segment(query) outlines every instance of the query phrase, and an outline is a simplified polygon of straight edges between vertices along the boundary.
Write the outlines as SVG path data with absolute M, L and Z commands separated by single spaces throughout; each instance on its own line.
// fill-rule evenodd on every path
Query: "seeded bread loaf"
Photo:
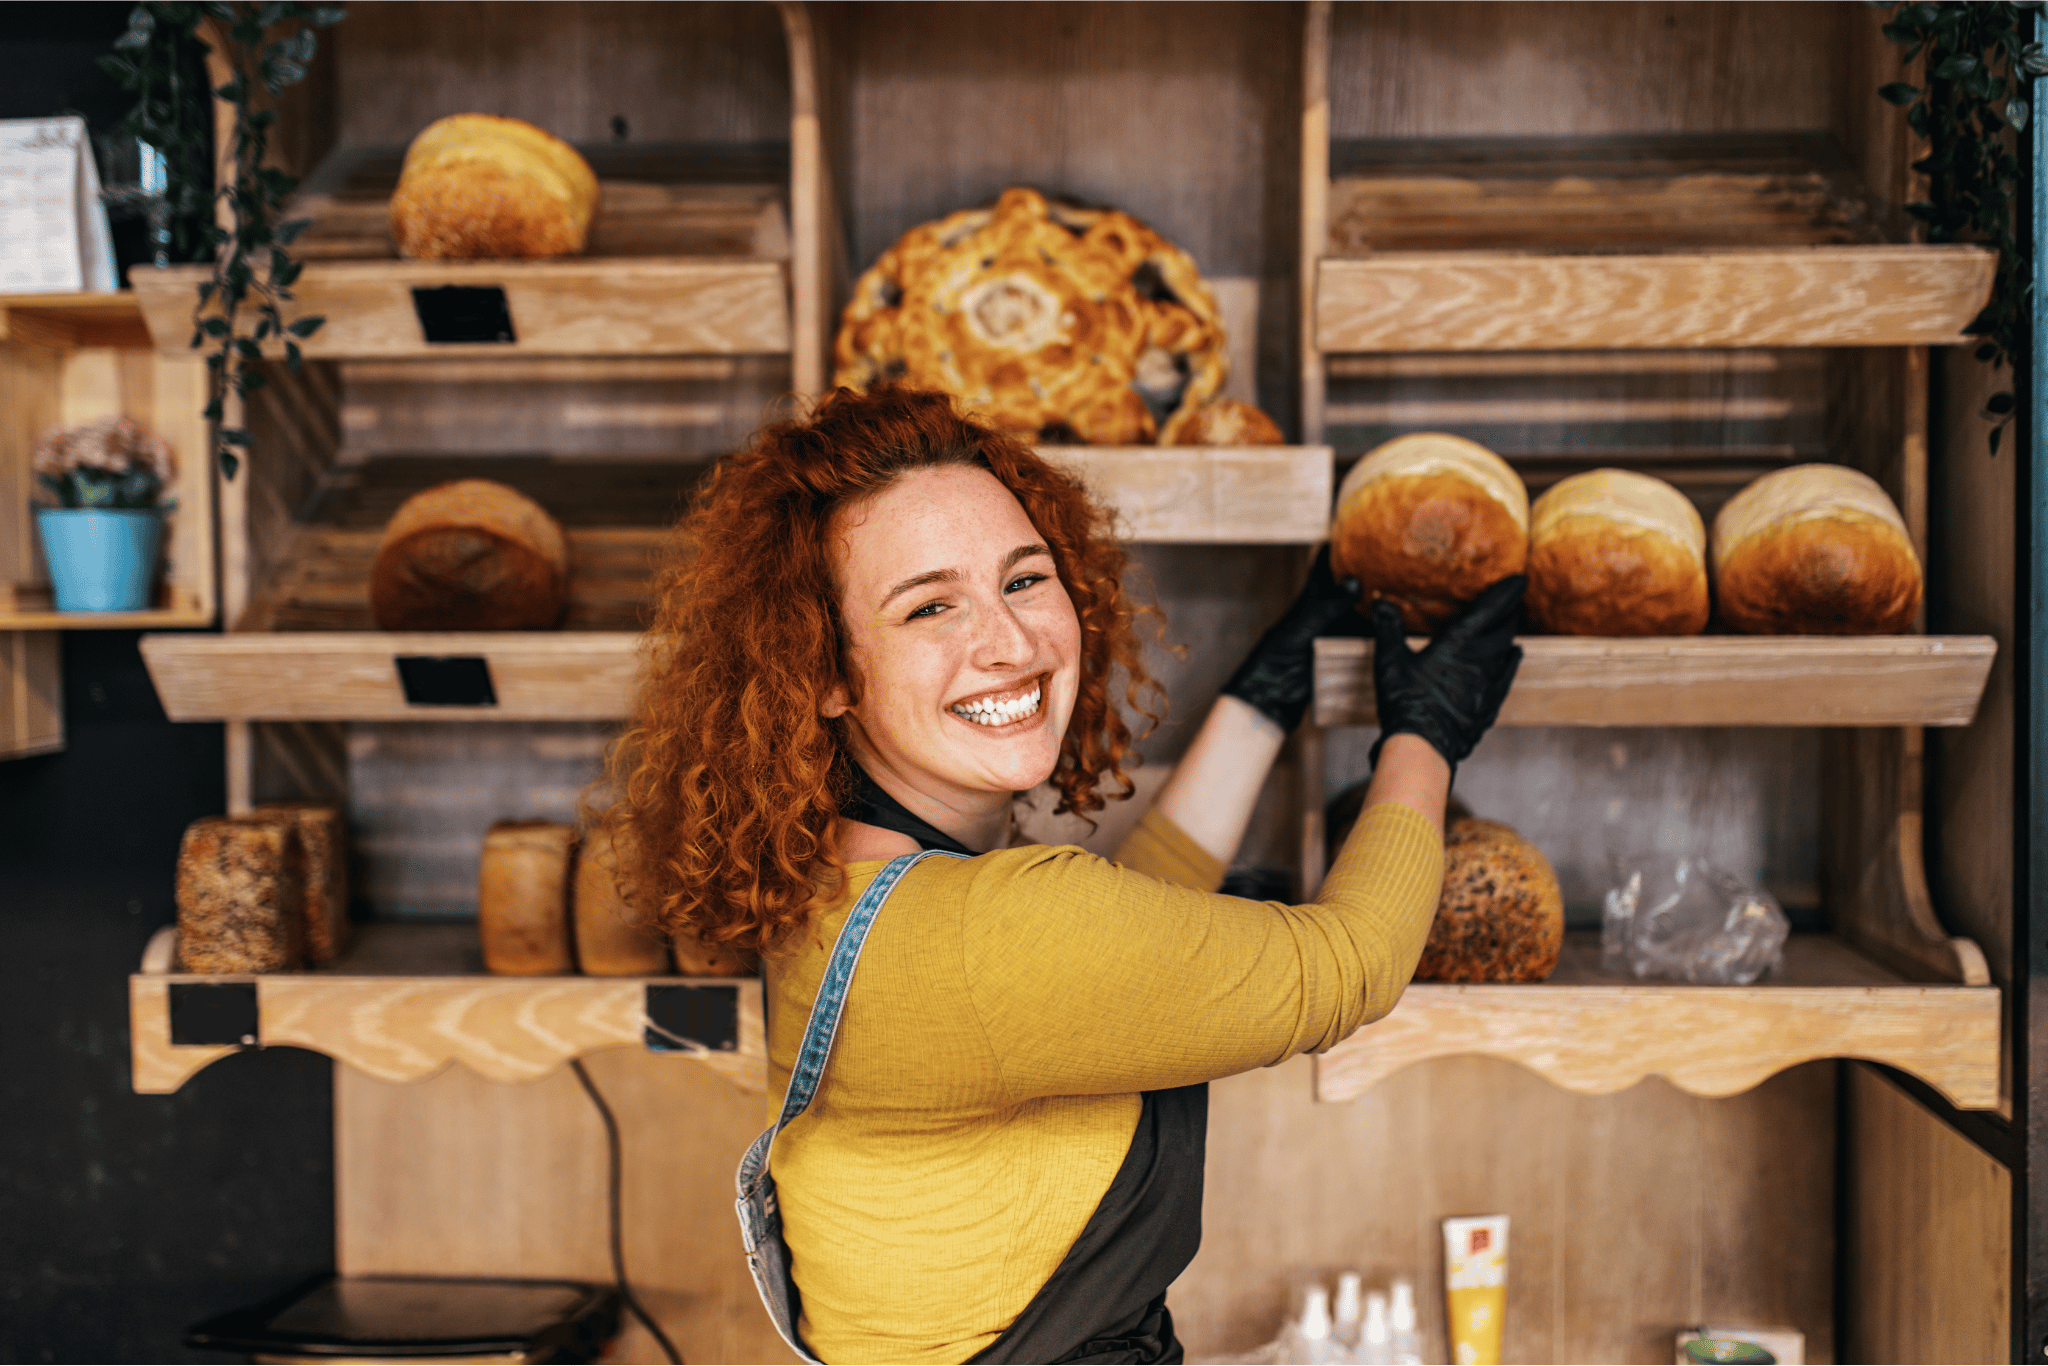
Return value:
M 664 936 L 640 919 L 622 894 L 616 858 L 609 835 L 600 828 L 585 835 L 577 852 L 574 880 L 573 911 L 578 962 L 583 972 L 594 975 L 645 976 L 665 974 L 669 966 L 669 952 Z
M 391 631 L 519 630 L 552 628 L 560 619 L 568 596 L 568 543 L 558 523 L 536 502 L 502 483 L 471 479 L 442 484 L 408 499 L 390 519 L 380 540 L 371 578 L 371 612 L 380 629 Z
M 1415 979 L 1460 982 L 1530 982 L 1545 979 L 1555 967 L 1563 945 L 1564 921 L 1561 892 L 1552 867 L 1538 848 L 1501 823 L 1467 818 L 1451 822 L 1446 838 L 1444 887 Z
M 182 971 L 197 973 L 259 973 L 291 971 L 301 966 L 305 951 L 305 894 L 303 852 L 296 823 L 261 816 L 223 817 L 203 818 L 189 825 L 181 842 L 177 866 L 178 954 Z
M 256 819 L 273 819 L 290 823 L 298 834 L 304 862 L 305 943 L 307 960 L 317 964 L 334 961 L 346 950 L 351 938 L 348 903 L 346 827 L 342 812 L 336 807 L 312 803 L 270 803 L 258 807 L 252 814 Z
M 408 148 L 390 207 L 391 234 L 400 256 L 425 259 L 545 257 L 581 253 L 599 200 L 599 184 L 587 161 L 568 144 L 525 121 L 483 114 L 460 114 L 437 120 L 419 133 Z
M 493 973 L 512 975 L 555 975 L 575 972 L 569 911 L 573 830 L 569 825 L 546 822 L 499 822 L 488 830 L 482 850 L 479 880 L 478 923 L 486 968 Z

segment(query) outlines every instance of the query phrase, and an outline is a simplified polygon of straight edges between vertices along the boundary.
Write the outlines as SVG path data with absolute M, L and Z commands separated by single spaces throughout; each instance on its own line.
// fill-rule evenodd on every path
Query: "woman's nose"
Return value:
M 1034 649 L 1031 634 L 1013 610 L 1007 598 L 999 596 L 989 608 L 980 614 L 982 628 L 976 641 L 975 662 L 978 667 L 993 670 L 1021 665 L 1032 660 Z

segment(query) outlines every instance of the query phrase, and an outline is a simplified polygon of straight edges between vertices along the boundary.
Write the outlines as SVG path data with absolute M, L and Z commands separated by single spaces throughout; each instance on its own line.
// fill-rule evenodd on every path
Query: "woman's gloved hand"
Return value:
M 1319 636 L 1356 636 L 1364 634 L 1365 618 L 1355 610 L 1361 593 L 1356 580 L 1337 581 L 1332 577 L 1328 544 L 1320 548 L 1301 593 L 1280 620 L 1267 630 L 1223 687 L 1221 693 L 1238 697 L 1275 722 L 1285 732 L 1292 732 L 1307 708 L 1313 688 L 1313 641 Z
M 1373 665 L 1381 737 L 1370 755 L 1376 765 L 1380 746 L 1394 733 L 1415 734 L 1429 743 L 1455 769 L 1494 722 L 1523 655 L 1513 638 L 1527 577 L 1514 574 L 1490 586 L 1419 653 L 1409 648 L 1400 610 L 1387 600 L 1376 603 L 1372 619 L 1376 644 Z

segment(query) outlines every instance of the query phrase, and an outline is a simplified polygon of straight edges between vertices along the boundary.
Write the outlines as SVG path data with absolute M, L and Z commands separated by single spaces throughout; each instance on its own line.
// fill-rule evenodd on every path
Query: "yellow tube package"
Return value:
M 1460 1366 L 1499 1366 L 1502 1359 L 1502 1337 L 1505 1316 L 1508 1216 L 1497 1215 L 1472 1218 L 1455 1218 L 1443 1220 L 1448 1329 L 1453 1361 Z

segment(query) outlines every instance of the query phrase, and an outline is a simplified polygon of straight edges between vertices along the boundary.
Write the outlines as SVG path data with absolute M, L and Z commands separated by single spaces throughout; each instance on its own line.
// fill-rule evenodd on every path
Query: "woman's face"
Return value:
M 1051 775 L 1076 700 L 1080 633 L 1077 616 L 1043 539 L 1007 487 L 978 467 L 944 466 L 909 472 L 875 497 L 842 512 L 834 522 L 836 571 L 852 666 L 863 690 L 857 705 L 836 688 L 821 708 L 826 716 L 849 716 L 856 753 L 886 787 L 908 786 L 934 804 L 965 816 L 983 810 L 991 797 L 1032 789 Z

